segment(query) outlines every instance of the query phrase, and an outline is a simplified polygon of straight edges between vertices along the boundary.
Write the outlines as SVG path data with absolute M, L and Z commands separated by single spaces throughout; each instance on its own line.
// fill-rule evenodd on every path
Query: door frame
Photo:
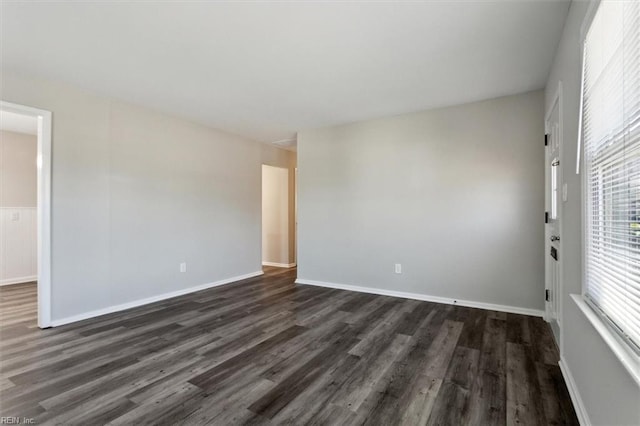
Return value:
M 563 139 L 563 92 L 562 81 L 559 81 L 552 101 L 545 113 L 545 134 L 549 134 L 550 128 L 550 119 L 552 113 L 557 104 L 558 112 L 559 135 L 558 146 L 558 158 L 560 163 L 558 171 L 560 191 L 560 198 L 557 205 L 558 227 L 558 233 L 560 237 L 560 241 L 558 253 L 559 259 L 558 265 L 559 271 L 558 294 L 551 297 L 557 297 L 558 305 L 557 319 L 559 331 L 559 341 L 558 343 L 561 357 L 564 353 L 564 342 L 562 326 L 563 318 L 563 295 L 564 291 L 563 274 L 564 250 L 564 239 L 562 222 L 563 220 L 563 207 L 566 192 L 564 176 Z M 548 282 L 547 259 L 549 255 L 549 245 L 546 237 L 547 229 L 545 224 L 544 241 L 545 287 L 546 290 Z M 547 192 L 549 189 L 549 183 L 547 179 L 548 174 L 547 169 L 548 165 L 547 152 L 549 148 L 545 145 L 545 210 L 551 206 L 546 206 L 547 200 Z M 549 304 L 545 301 L 545 321 L 550 322 Z
M 6 111 L 34 117 L 38 119 L 37 154 L 37 309 L 38 327 L 43 328 L 51 327 L 51 179 L 52 125 L 52 113 L 49 111 L 0 100 L 0 109 Z

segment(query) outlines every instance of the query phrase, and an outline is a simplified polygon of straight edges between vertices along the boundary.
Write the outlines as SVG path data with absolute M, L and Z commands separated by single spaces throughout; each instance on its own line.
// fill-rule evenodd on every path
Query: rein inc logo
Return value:
M 34 424 L 36 423 L 34 418 L 20 417 L 0 417 L 0 424 L 11 424 L 15 425 L 22 424 Z

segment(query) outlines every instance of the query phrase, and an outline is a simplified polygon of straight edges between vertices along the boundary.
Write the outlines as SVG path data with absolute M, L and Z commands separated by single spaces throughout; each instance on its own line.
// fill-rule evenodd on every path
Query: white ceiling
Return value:
M 375 118 L 534 90 L 544 86 L 569 5 L 569 1 L 479 0 L 475 1 L 370 2 L 3 2 L 0 13 L 2 69 L 60 80 L 103 94 L 191 119 L 198 122 L 266 142 L 289 140 L 300 130 Z
M 0 110 L 0 130 L 3 130 L 33 135 L 37 135 L 38 121 L 36 117 L 24 115 L 6 111 Z

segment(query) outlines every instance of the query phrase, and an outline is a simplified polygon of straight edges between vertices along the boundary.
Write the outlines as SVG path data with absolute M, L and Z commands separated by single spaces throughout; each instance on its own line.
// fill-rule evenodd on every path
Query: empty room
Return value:
M 216 1 L 0 1 L 0 424 L 95 425 L 552 425 L 640 426 L 640 2 L 636 0 Z

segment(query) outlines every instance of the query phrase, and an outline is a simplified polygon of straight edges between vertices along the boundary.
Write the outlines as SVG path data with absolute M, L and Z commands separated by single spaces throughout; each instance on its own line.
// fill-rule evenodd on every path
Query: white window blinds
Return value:
M 601 1 L 586 37 L 584 48 L 582 131 L 585 156 L 585 170 L 586 188 L 585 295 L 587 300 L 603 317 L 607 319 L 634 350 L 640 351 L 640 1 Z

